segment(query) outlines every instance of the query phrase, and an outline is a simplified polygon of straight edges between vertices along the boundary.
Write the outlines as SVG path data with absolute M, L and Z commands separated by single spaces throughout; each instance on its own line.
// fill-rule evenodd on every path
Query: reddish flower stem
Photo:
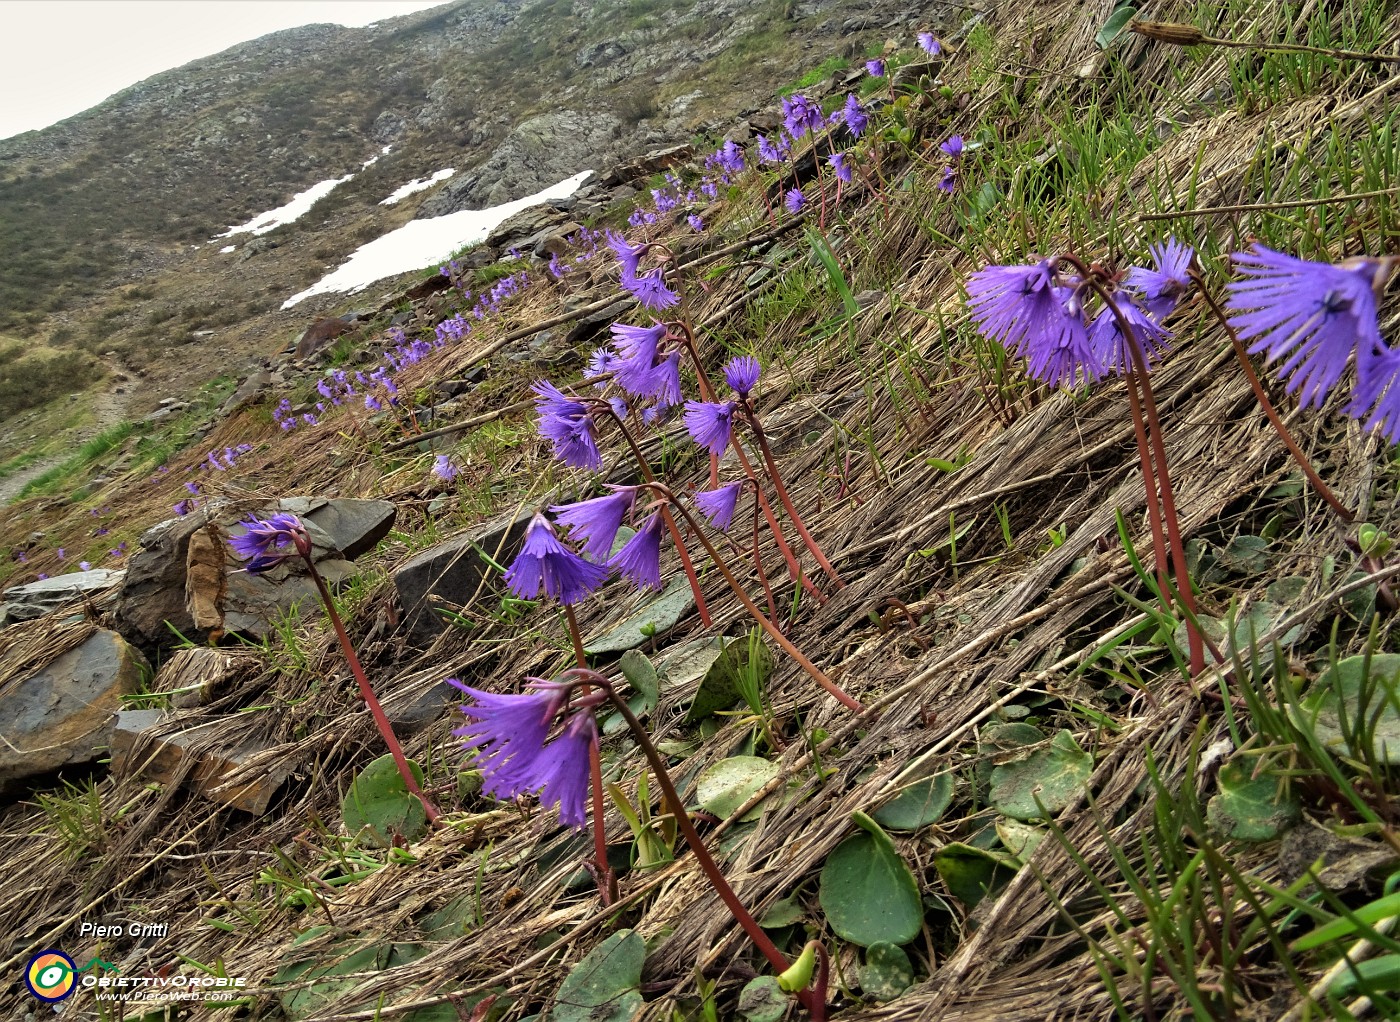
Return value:
M 1156 480 L 1161 502 L 1162 516 L 1182 602 L 1187 612 L 1186 619 L 1192 680 L 1205 671 L 1203 636 L 1194 623 L 1197 610 L 1185 554 L 1156 404 L 1148 377 L 1148 367 L 1140 344 L 1132 327 L 1117 304 L 1093 272 L 1074 256 L 1064 256 L 1066 260 L 1076 265 L 1084 279 L 1112 312 L 1128 346 L 1133 365 L 1133 373 L 1140 381 L 1149 442 L 1157 468 Z M 1145 478 L 1150 493 L 1151 483 Z M 1219 652 L 1212 647 L 1213 652 L 1219 657 Z
M 753 517 L 753 525 L 752 529 L 753 539 L 752 555 L 757 575 L 765 594 L 769 609 L 770 615 L 775 623 L 778 621 L 778 613 L 773 593 L 763 566 L 759 548 L 759 511 L 758 502 L 756 496 Z
M 618 899 L 617 877 L 608 864 L 604 814 L 605 810 L 603 781 L 599 745 L 594 741 L 589 743 L 589 761 L 595 865 L 600 898 L 606 908 Z M 573 644 L 577 667 L 581 670 L 589 671 L 580 630 L 571 605 L 562 605 Z M 590 690 L 588 684 L 580 684 L 580 694 L 587 696 Z
M 809 676 L 837 700 L 855 712 L 863 712 L 864 707 L 840 688 L 790 641 L 773 622 L 768 619 L 742 588 L 717 550 L 700 529 L 687 508 L 676 502 L 673 494 L 662 484 L 652 484 L 654 489 L 662 496 L 669 500 L 687 521 L 732 590 L 752 616 L 783 650 L 797 662 Z
M 746 909 L 714 860 L 694 826 L 659 754 L 642 724 L 620 696 L 609 685 L 600 684 L 617 710 L 624 718 L 645 755 L 668 804 L 673 808 L 676 822 L 697 861 L 713 888 L 753 943 L 779 974 L 786 971 L 790 964 Z M 819 1003 L 811 989 L 797 992 L 796 997 L 818 1022 L 825 1018 L 824 1005 Z
M 421 800 L 429 822 L 435 822 L 441 814 L 420 789 L 386 715 L 369 682 L 327 587 L 315 566 L 309 544 L 297 539 L 296 544 L 328 614 L 344 654 L 377 727 L 409 792 Z
M 713 624 L 692 562 L 680 531 L 668 507 L 662 507 L 661 514 L 681 561 L 682 566 L 695 598 L 697 612 L 703 626 L 709 629 Z M 622 434 L 629 446 L 644 478 L 649 483 L 655 483 L 655 477 L 643 453 L 623 420 L 608 406 L 609 412 L 617 423 Z
M 1207 287 L 1200 273 L 1194 267 L 1188 270 L 1189 275 L 1230 338 L 1234 352 L 1257 400 L 1279 437 L 1316 491 L 1333 509 L 1344 522 L 1351 523 L 1355 516 L 1335 495 L 1317 473 L 1283 422 L 1262 386 L 1237 333 Z
M 747 478 L 753 482 L 761 510 L 794 582 L 803 586 L 820 604 L 825 602 L 826 597 L 801 569 L 798 560 L 787 543 L 779 523 L 765 494 L 761 482 L 736 435 L 731 435 L 731 445 Z M 714 403 L 715 393 L 709 382 L 700 359 L 694 337 L 687 324 L 681 323 L 683 342 L 697 373 L 702 400 Z
M 839 587 L 844 588 L 844 583 L 806 527 L 789 496 L 759 420 L 750 401 L 745 396 L 741 403 L 745 417 L 752 430 L 777 494 L 800 537 L 821 568 Z

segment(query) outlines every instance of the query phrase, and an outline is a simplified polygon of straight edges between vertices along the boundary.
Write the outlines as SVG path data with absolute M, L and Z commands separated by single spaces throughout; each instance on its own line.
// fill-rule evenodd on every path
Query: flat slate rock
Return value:
M 121 696 L 135 692 L 148 665 L 144 657 L 117 633 L 80 621 L 54 626 L 46 622 L 27 622 L 6 630 L 0 641 L 0 736 L 0 790 L 10 789 L 27 779 L 69 766 L 91 763 L 106 754 Z
M 6 607 L 5 614 L 10 622 L 29 620 L 37 618 L 87 597 L 93 596 L 121 584 L 125 577 L 125 571 L 116 569 L 96 568 L 91 570 L 65 574 L 10 587 L 2 591 Z
M 208 729 L 203 728 L 162 734 L 168 713 L 161 710 L 124 710 L 117 715 L 111 745 L 111 769 L 118 777 L 137 776 L 160 783 L 169 783 L 182 775 L 187 759 L 195 762 L 183 776 L 185 785 L 205 798 L 257 815 L 264 813 L 279 787 L 293 771 L 290 765 L 279 762 L 246 770 L 248 760 L 268 750 L 255 741 L 210 746 L 202 736 Z
M 414 555 L 395 572 L 394 579 L 404 617 L 404 627 L 412 643 L 425 645 L 448 627 L 448 622 L 433 609 L 439 602 L 448 609 L 456 610 L 470 603 L 484 579 L 496 572 L 478 551 L 483 550 L 500 564 L 508 564 L 517 551 L 532 513 L 527 510 L 515 515 L 501 516 L 476 528 Z
M 140 538 L 139 548 L 130 560 L 114 616 L 117 627 L 131 640 L 149 648 L 171 645 L 176 631 L 197 643 L 234 631 L 258 638 L 268 633 L 273 621 L 299 601 L 316 597 L 316 588 L 297 558 L 258 575 L 248 575 L 226 542 L 248 516 L 267 518 L 278 512 L 292 512 L 303 519 L 313 543 L 318 570 L 331 585 L 351 576 L 356 570 L 350 559 L 370 550 L 391 531 L 396 515 L 395 505 L 386 501 L 342 498 L 290 497 L 266 504 L 215 502 L 182 518 L 171 519 L 152 527 Z

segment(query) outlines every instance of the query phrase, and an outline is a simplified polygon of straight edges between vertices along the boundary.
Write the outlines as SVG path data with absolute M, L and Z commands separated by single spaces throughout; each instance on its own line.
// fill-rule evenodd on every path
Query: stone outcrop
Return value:
M 10 789 L 26 779 L 66 767 L 93 762 L 106 754 L 122 696 L 136 691 L 147 665 L 143 656 L 116 633 L 84 621 L 55 624 L 49 619 L 22 623 L 0 634 L 0 736 L 0 790 Z
M 342 317 L 328 317 L 316 321 L 303 332 L 295 345 L 294 353 L 297 358 L 306 358 L 330 345 L 333 340 L 355 329 L 356 324 L 353 320 Z
M 499 563 L 507 563 L 522 539 L 532 513 L 523 512 L 518 515 L 506 515 L 485 523 L 470 531 L 416 554 L 395 572 L 394 580 L 404 617 L 403 626 L 411 642 L 425 645 L 449 626 L 443 617 L 434 611 L 435 605 L 456 611 L 472 602 L 484 582 L 494 571 L 478 551 L 484 551 Z
M 101 604 L 105 595 L 123 582 L 125 571 L 113 569 L 97 568 L 91 570 L 65 574 L 10 587 L 3 591 L 4 604 L 0 604 L 0 627 L 16 622 L 35 619 L 69 606 L 80 608 L 89 602 Z
M 599 164 L 599 156 L 613 149 L 624 127 L 617 115 L 603 107 L 586 110 L 555 109 L 528 119 L 516 125 L 487 159 L 468 173 L 457 176 L 421 204 L 416 215 L 421 218 L 440 216 L 466 209 L 486 209 L 533 194 L 574 175 L 587 166 Z
M 134 776 L 164 784 L 179 781 L 203 797 L 257 815 L 264 813 L 276 791 L 291 773 L 291 767 L 256 741 L 211 744 L 203 735 L 220 730 L 216 728 L 183 731 L 170 723 L 170 715 L 164 710 L 125 710 L 116 716 L 111 743 L 111 768 L 117 776 Z
M 332 584 L 355 573 L 351 559 L 374 547 L 389 531 L 395 518 L 395 506 L 387 501 L 296 497 L 261 506 L 223 502 L 153 526 L 141 537 L 139 550 L 131 558 L 115 612 L 116 625 L 129 639 L 149 649 L 169 645 L 175 638 L 172 628 L 187 638 L 202 642 L 232 631 L 257 637 L 266 634 L 272 621 L 296 602 L 316 595 L 315 586 L 296 558 L 258 575 L 247 574 L 226 543 L 232 530 L 250 515 L 263 518 L 282 510 L 301 516 L 312 538 L 318 570 Z
M 608 188 L 643 180 L 693 159 L 696 153 L 695 146 L 685 143 L 655 150 L 617 165 L 601 177 L 599 185 Z

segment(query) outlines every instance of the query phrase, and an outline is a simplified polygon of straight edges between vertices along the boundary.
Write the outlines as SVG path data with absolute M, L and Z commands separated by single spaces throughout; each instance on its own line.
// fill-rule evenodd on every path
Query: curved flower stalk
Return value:
M 597 759 L 598 733 L 593 710 L 607 700 L 620 713 L 646 757 L 668 806 L 675 807 L 674 820 L 710 884 L 756 947 L 779 974 L 788 973 L 790 964 L 740 901 L 694 827 L 662 759 L 645 728 L 606 676 L 582 666 L 565 672 L 557 681 L 527 678 L 528 695 L 500 695 L 473 689 L 452 678 L 447 680 L 474 701 L 460 707 L 470 722 L 454 732 L 473 755 L 483 777 L 483 791 L 497 799 L 510 799 L 537 794 L 542 808 L 558 807 L 561 824 L 581 828 L 586 824 L 585 797 L 587 762 Z M 819 983 L 815 992 L 804 987 L 794 993 L 816 1020 L 825 1018 L 825 986 Z M 594 797 L 595 830 L 601 814 L 601 803 Z
M 419 788 L 389 721 L 369 682 L 327 587 L 315 565 L 311 540 L 305 526 L 295 514 L 279 513 L 267 520 L 251 519 L 243 524 L 244 533 L 230 537 L 229 545 L 238 556 L 248 562 L 244 569 L 253 575 L 265 571 L 295 556 L 302 558 L 315 585 L 364 700 L 409 792 L 419 798 L 429 819 L 434 822 L 439 816 L 438 810 Z
M 737 397 L 724 403 L 691 402 L 687 404 L 686 423 L 693 439 L 716 456 L 731 444 L 737 450 L 743 450 L 733 435 L 732 424 L 735 416 L 739 416 L 750 428 L 778 497 L 799 535 L 823 571 L 839 586 L 845 585 L 808 530 L 789 495 L 750 397 L 750 393 L 759 380 L 761 370 L 757 359 L 751 356 L 742 356 L 731 360 L 724 369 L 725 379 Z
M 1028 375 L 1051 386 L 1091 383 L 1111 373 L 1125 376 L 1145 491 L 1159 590 L 1167 608 L 1172 603 L 1166 565 L 1172 563 L 1187 620 L 1192 679 L 1205 670 L 1205 639 L 1195 624 L 1195 605 L 1156 406 L 1149 380 L 1149 349 L 1155 357 L 1165 350 L 1169 334 L 1159 321 L 1174 306 L 1177 295 L 1168 296 L 1164 286 L 1158 297 L 1172 300 L 1159 305 L 1156 317 L 1142 304 L 1148 293 L 1118 288 L 1117 281 L 1097 266 L 1089 267 L 1073 255 L 1067 254 L 1027 265 L 987 267 L 971 276 L 967 286 L 969 311 L 979 331 L 1026 359 Z M 1086 301 L 1096 295 L 1104 306 L 1092 329 L 1086 315 Z M 1171 269 L 1159 263 L 1156 272 L 1164 277 Z M 1060 270 L 1062 262 L 1073 270 L 1069 275 Z

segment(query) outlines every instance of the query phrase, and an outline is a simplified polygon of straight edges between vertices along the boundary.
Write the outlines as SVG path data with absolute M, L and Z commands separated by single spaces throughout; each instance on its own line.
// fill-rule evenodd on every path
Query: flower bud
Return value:
M 787 970 L 777 977 L 780 988 L 785 992 L 794 993 L 805 989 L 811 984 L 817 959 L 816 955 L 817 941 L 809 941 L 800 955 Z
M 1158 41 L 1179 46 L 1199 45 L 1208 39 L 1203 32 L 1194 26 L 1188 24 L 1155 22 L 1135 20 L 1128 25 L 1129 30 L 1146 37 Z

